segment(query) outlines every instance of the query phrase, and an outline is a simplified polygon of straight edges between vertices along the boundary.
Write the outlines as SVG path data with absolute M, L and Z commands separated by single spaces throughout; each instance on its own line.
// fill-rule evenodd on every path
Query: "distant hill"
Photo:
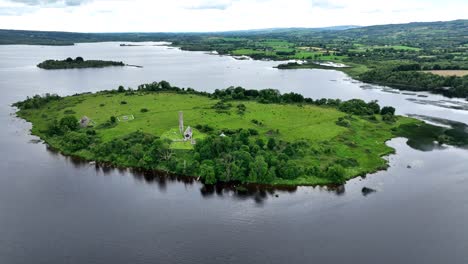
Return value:
M 419 22 L 400 24 L 381 25 L 361 27 L 349 25 L 320 28 L 278 28 L 240 31 L 201 33 L 83 33 L 15 30 L 0 30 L 0 44 L 27 44 L 50 45 L 69 45 L 82 42 L 117 41 L 172 41 L 190 38 L 198 38 L 204 36 L 262 37 L 280 38 L 292 40 L 296 42 L 357 42 L 375 45 L 393 45 L 398 44 L 419 47 L 437 46 L 441 47 L 465 45 L 468 43 L 468 20 L 455 20 L 444 22 Z
M 455 20 L 444 22 L 416 22 L 404 24 L 394 24 L 370 26 L 357 28 L 341 31 L 338 34 L 334 33 L 325 33 L 323 37 L 336 38 L 358 39 L 368 44 L 386 44 L 390 45 L 395 44 L 406 44 L 417 47 L 423 47 L 437 45 L 442 47 L 447 46 L 456 46 L 468 44 L 468 20 Z
M 0 29 L 0 44 L 20 44 L 43 45 L 72 45 L 75 43 L 94 42 L 111 41 L 161 41 L 171 38 L 179 34 L 169 33 L 82 33 L 50 31 L 39 31 L 17 30 L 4 30 Z

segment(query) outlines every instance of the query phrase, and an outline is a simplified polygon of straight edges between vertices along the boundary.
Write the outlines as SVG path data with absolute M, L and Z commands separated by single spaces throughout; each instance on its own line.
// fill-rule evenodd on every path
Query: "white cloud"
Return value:
M 364 0 L 250 0 L 125 0 L 0 0 L 0 28 L 47 30 L 58 30 L 88 32 L 112 32 L 135 31 L 145 32 L 192 31 L 216 31 L 261 28 L 284 27 L 317 27 L 339 25 L 365 25 L 422 21 L 449 20 L 467 18 L 468 1 L 462 0 L 447 0 L 443 2 L 434 0 L 394 0 L 390 1 Z

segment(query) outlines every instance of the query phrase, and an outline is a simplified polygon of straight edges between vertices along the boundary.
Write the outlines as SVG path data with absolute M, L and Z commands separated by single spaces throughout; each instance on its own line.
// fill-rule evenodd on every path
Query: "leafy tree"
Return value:
M 171 87 L 170 83 L 164 80 L 160 82 L 159 81 L 159 86 L 162 88 L 160 89 L 167 90 L 171 89 L 172 85 Z
M 168 161 L 173 157 L 174 153 L 174 152 L 170 147 L 170 145 L 171 141 L 167 139 L 166 140 L 160 139 L 156 139 L 152 144 L 153 153 L 155 153 L 161 160 Z
M 262 156 L 256 156 L 255 161 L 251 162 L 249 166 L 250 170 L 249 175 L 249 181 L 252 182 L 266 182 L 267 178 L 268 168 L 268 164 L 267 164 Z
M 75 116 L 69 115 L 62 118 L 59 123 L 61 131 L 74 131 L 78 129 L 79 127 L 79 123 L 78 119 Z
M 63 133 L 63 132 L 61 128 L 60 123 L 56 120 L 53 121 L 53 122 L 49 124 L 47 129 L 47 133 L 49 136 L 62 135 Z
M 369 102 L 367 105 L 367 106 L 373 113 L 374 114 L 378 114 L 380 111 L 380 107 L 376 100 Z
M 256 145 L 257 145 L 262 149 L 264 148 L 265 144 L 264 140 L 261 138 L 257 138 L 256 141 Z
M 331 180 L 335 183 L 341 184 L 345 182 L 346 181 L 345 176 L 345 171 L 343 167 L 341 165 L 335 164 L 335 165 L 328 167 L 328 168 L 325 174 L 326 174 L 326 177 Z
M 250 132 L 248 130 L 242 129 L 239 133 L 238 137 L 241 142 L 246 145 L 250 144 L 249 143 Z
M 383 115 L 388 115 L 386 114 L 394 115 L 395 113 L 395 108 L 390 106 L 386 106 L 382 108 L 380 114 Z
M 66 150 L 67 149 L 70 151 L 74 152 L 82 149 L 87 148 L 91 141 L 89 137 L 85 134 L 74 131 L 69 131 L 71 132 L 66 133 L 63 139 Z
M 298 177 L 299 177 L 300 173 L 299 166 L 290 161 L 283 163 L 280 168 L 279 171 L 278 177 L 285 179 L 294 179 Z
M 395 116 L 389 113 L 382 115 L 382 120 L 386 122 L 392 123 L 396 121 L 396 120 Z
M 216 178 L 213 161 L 209 160 L 204 160 L 206 161 L 203 161 L 200 167 L 200 175 L 204 180 L 206 184 L 213 184 L 217 182 Z
M 276 147 L 276 140 L 273 138 L 269 138 L 267 144 L 268 149 L 270 150 L 274 150 Z

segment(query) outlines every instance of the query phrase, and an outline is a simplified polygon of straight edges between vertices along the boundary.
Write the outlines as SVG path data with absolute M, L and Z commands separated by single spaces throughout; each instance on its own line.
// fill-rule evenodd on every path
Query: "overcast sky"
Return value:
M 285 27 L 318 27 L 342 25 L 368 25 L 422 21 L 441 21 L 468 18 L 468 0 L 313 0 L 0 0 L 0 28 L 9 29 L 52 30 L 86 32 L 154 32 L 221 31 L 247 29 Z

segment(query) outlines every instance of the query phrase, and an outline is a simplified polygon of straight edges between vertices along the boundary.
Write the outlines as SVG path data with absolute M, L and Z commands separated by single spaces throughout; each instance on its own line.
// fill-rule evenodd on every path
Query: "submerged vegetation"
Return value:
M 381 107 L 376 101 L 366 102 L 356 99 L 343 102 L 335 99 L 311 99 L 295 93 L 280 94 L 276 89 L 250 90 L 239 87 L 234 87 L 209 93 L 175 87 L 164 81 L 139 86 L 136 90 L 120 87 L 115 90 L 61 97 L 55 95 L 35 96 L 15 104 L 19 109 L 17 115 L 33 123 L 32 132 L 42 138 L 51 146 L 66 154 L 109 164 L 153 170 L 162 170 L 185 175 L 200 177 L 206 183 L 231 182 L 294 185 L 339 184 L 351 178 L 385 168 L 388 163 L 381 157 L 395 151 L 384 143 L 391 138 L 402 136 L 409 138 L 414 147 L 420 142 L 427 145 L 444 144 L 462 145 L 468 143 L 466 133 L 447 128 L 433 126 L 412 118 L 396 116 L 394 107 L 388 106 Z M 177 124 L 178 111 L 183 111 L 185 125 L 193 128 L 193 141 L 184 141 Z
M 99 60 L 85 60 L 81 57 L 76 57 L 75 59 L 69 58 L 62 60 L 47 60 L 38 64 L 37 67 L 44 69 L 63 69 L 84 68 L 99 68 L 113 66 L 125 66 L 124 62 L 109 61 Z

